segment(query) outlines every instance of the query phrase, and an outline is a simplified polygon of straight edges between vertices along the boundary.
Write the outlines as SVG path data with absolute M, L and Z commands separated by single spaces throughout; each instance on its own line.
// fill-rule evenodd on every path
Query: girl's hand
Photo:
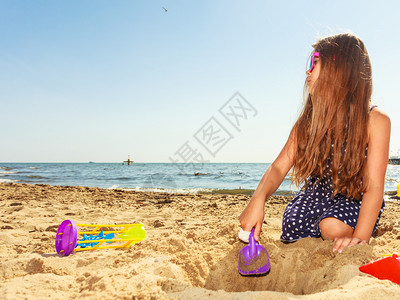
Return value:
M 355 245 L 363 245 L 369 243 L 366 241 L 356 237 L 344 237 L 342 238 L 338 238 L 334 240 L 335 243 L 333 248 L 333 252 L 337 252 L 341 254 L 345 247 L 351 247 Z
M 264 207 L 264 201 L 261 199 L 253 198 L 246 207 L 240 215 L 239 219 L 241 226 L 244 231 L 251 231 L 254 226 L 255 228 L 254 237 L 256 241 L 259 241 L 259 237 L 261 232 L 261 228 L 263 223 L 265 214 Z

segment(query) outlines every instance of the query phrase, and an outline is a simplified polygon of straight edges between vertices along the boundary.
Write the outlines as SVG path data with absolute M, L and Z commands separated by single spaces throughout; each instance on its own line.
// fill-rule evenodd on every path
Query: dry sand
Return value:
M 309 238 L 290 244 L 283 244 L 279 240 L 283 210 L 290 198 L 275 196 L 268 201 L 261 243 L 267 248 L 271 259 L 271 270 L 268 275 L 261 277 L 242 277 L 237 271 L 238 253 L 245 245 L 237 239 L 239 228 L 238 217 L 251 196 L 243 195 L 194 195 L 151 193 L 93 188 L 16 184 L 0 184 L 0 298 L 7 299 L 125 299 L 358 299 L 400 299 L 400 286 L 359 272 L 358 267 L 373 260 L 380 259 L 382 254 L 400 252 L 400 202 L 388 202 L 375 238 L 371 239 L 371 244 L 347 249 L 341 254 L 332 254 L 332 242 Z M 76 252 L 67 257 L 57 255 L 54 248 L 55 234 L 59 224 L 67 218 L 79 223 L 105 224 L 144 223 L 147 238 L 126 250 L 116 249 Z

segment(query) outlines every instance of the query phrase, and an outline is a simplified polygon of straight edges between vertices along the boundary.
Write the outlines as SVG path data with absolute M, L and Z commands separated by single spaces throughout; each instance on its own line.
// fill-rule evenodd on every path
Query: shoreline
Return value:
M 205 195 L 209 194 L 214 195 L 247 195 L 252 196 L 255 190 L 256 189 L 244 189 L 240 188 L 234 189 L 203 189 L 199 188 L 187 189 L 174 189 L 152 188 L 134 189 L 136 188 L 124 188 L 118 187 L 114 188 L 112 187 L 108 188 L 74 185 L 55 185 L 39 183 L 13 182 L 4 182 L 0 181 L 0 184 L 19 185 L 47 186 L 58 187 L 69 187 L 102 189 L 109 190 L 132 191 L 146 193 L 154 193 L 169 194 L 173 195 L 175 194 L 190 195 L 188 194 L 197 195 Z M 393 190 L 394 191 L 384 191 L 384 200 L 400 200 L 400 197 L 397 197 L 397 191 Z M 291 197 L 295 196 L 298 192 L 286 190 L 279 191 L 278 189 L 272 196 L 280 196 Z
M 346 249 L 341 255 L 331 253 L 332 242 L 309 238 L 290 244 L 284 244 L 279 241 L 282 213 L 291 197 L 283 196 L 272 196 L 267 203 L 265 222 L 261 236 L 261 243 L 269 252 L 271 263 L 271 273 L 262 277 L 242 277 L 237 272 L 237 254 L 245 245 L 238 240 L 239 225 L 238 216 L 250 199 L 250 195 L 208 194 L 170 194 L 68 186 L 59 186 L 0 183 L 0 254 L 1 260 L 0 291 L 6 299 L 36 298 L 45 299 L 55 298 L 110 299 L 151 299 L 252 299 L 257 298 L 300 299 L 396 299 L 400 293 L 400 286 L 385 280 L 380 280 L 358 271 L 359 266 L 380 258 L 382 254 L 399 252 L 400 246 L 400 203 L 396 201 L 388 202 L 375 236 L 368 245 L 358 246 Z M 75 252 L 67 257 L 57 256 L 54 245 L 55 235 L 60 223 L 66 219 L 73 219 L 76 223 L 97 224 L 143 223 L 146 231 L 146 239 L 132 246 L 128 250 L 114 249 Z

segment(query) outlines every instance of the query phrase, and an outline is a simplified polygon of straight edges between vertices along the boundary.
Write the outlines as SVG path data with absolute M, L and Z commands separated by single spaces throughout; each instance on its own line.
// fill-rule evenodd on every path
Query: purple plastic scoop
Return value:
M 238 270 L 241 275 L 259 275 L 267 273 L 270 269 L 270 262 L 269 255 L 266 249 L 262 246 L 257 243 L 254 238 L 254 232 L 255 228 L 253 228 L 250 234 L 249 239 L 249 244 L 242 249 L 239 253 Z

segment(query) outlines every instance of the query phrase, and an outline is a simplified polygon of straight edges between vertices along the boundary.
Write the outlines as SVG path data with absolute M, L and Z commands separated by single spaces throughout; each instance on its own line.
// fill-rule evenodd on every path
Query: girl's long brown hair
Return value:
M 294 162 L 292 180 L 299 185 L 309 183 L 309 176 L 316 177 L 319 182 L 326 173 L 329 164 L 331 170 L 333 197 L 339 193 L 351 198 L 359 199 L 366 190 L 366 149 L 368 141 L 368 134 L 369 108 L 372 91 L 372 77 L 370 60 L 366 48 L 360 39 L 350 34 L 339 34 L 322 39 L 312 46 L 320 55 L 320 73 L 313 87 L 313 96 L 305 91 L 305 103 L 302 111 L 294 127 L 297 139 L 297 147 Z

